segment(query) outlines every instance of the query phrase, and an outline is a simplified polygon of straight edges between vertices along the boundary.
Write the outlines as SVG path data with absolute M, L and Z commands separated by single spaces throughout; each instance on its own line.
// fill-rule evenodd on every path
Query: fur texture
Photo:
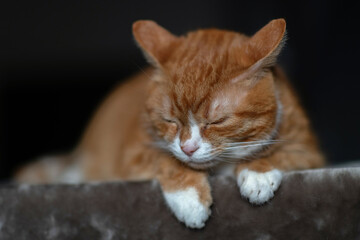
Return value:
M 276 59 L 285 41 L 286 24 L 282 18 L 270 22 L 251 37 L 238 33 L 215 29 L 198 30 L 181 37 L 175 36 L 152 21 L 136 21 L 133 26 L 133 32 L 136 40 L 153 67 L 134 77 L 114 91 L 103 104 L 95 115 L 78 146 L 70 156 L 71 160 L 54 175 L 66 176 L 62 171 L 69 171 L 68 165 L 80 168 L 82 180 L 104 180 L 121 179 L 136 180 L 156 178 L 160 181 L 168 205 L 179 219 L 190 227 L 200 228 L 207 219 L 212 199 L 207 178 L 209 169 L 214 172 L 220 166 L 226 164 L 236 165 L 234 173 L 237 176 L 241 194 L 255 204 L 261 204 L 272 198 L 281 181 L 281 171 L 310 168 L 322 166 L 324 162 L 306 117 L 285 77 L 276 65 Z M 47 182 L 60 179 L 49 176 L 46 164 L 38 167 L 24 168 L 16 178 L 26 182 L 29 170 L 39 176 L 38 180 Z M 188 199 L 179 204 L 176 199 Z M 199 205 L 203 209 L 198 211 L 188 209 L 199 209 Z

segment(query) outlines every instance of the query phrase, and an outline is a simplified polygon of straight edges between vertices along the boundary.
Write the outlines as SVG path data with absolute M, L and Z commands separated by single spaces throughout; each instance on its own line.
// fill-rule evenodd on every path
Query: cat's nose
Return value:
M 181 145 L 181 148 L 184 153 L 189 156 L 192 156 L 194 152 L 198 150 L 199 148 L 199 146 L 197 144 L 193 143 L 191 144 L 187 144 Z

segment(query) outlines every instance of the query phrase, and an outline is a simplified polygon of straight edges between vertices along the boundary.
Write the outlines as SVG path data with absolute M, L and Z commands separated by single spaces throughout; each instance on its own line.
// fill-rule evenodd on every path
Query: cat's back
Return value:
M 112 92 L 99 107 L 87 128 L 78 147 L 78 151 L 85 151 L 93 155 L 101 155 L 101 158 L 106 159 L 118 155 L 118 151 L 132 138 L 133 138 L 138 128 L 141 127 L 141 117 L 143 113 L 147 92 L 148 85 L 150 81 L 150 77 L 153 70 L 148 68 L 131 77 L 120 84 Z

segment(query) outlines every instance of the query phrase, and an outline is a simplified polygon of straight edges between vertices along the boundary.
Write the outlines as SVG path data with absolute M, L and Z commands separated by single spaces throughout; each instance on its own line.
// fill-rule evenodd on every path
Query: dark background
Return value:
M 272 19 L 282 17 L 286 18 L 289 40 L 279 60 L 296 88 L 319 136 L 322 148 L 331 163 L 336 163 L 360 159 L 360 116 L 359 97 L 360 93 L 359 60 L 360 55 L 359 8 L 350 2 L 310 1 L 239 1 L 171 1 L 167 0 L 138 1 L 72 1 L 68 3 L 61 1 L 25 1 L 14 1 L 9 5 L 2 8 L 2 31 L 0 54 L 0 179 L 9 178 L 16 167 L 41 155 L 67 151 L 73 147 L 79 139 L 84 128 L 96 107 L 106 95 L 118 82 L 137 71 L 146 64 L 131 35 L 131 23 L 139 19 L 152 19 L 176 34 L 182 34 L 190 30 L 207 27 L 218 27 L 252 34 Z

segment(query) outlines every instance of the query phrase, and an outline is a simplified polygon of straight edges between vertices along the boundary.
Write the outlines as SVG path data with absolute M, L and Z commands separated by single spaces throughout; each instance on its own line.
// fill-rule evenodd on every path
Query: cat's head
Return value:
M 135 38 L 148 60 L 156 69 L 150 84 L 150 92 L 147 104 L 147 112 L 153 129 L 163 148 L 167 149 L 180 160 L 195 168 L 204 168 L 213 166 L 219 162 L 249 157 L 267 143 L 275 135 L 281 106 L 277 98 L 273 74 L 270 69 L 275 65 L 276 59 L 284 43 L 285 29 L 285 21 L 280 18 L 269 23 L 251 37 L 235 32 L 214 29 L 198 30 L 179 37 L 172 34 L 152 21 L 138 21 L 133 24 L 133 31 Z

